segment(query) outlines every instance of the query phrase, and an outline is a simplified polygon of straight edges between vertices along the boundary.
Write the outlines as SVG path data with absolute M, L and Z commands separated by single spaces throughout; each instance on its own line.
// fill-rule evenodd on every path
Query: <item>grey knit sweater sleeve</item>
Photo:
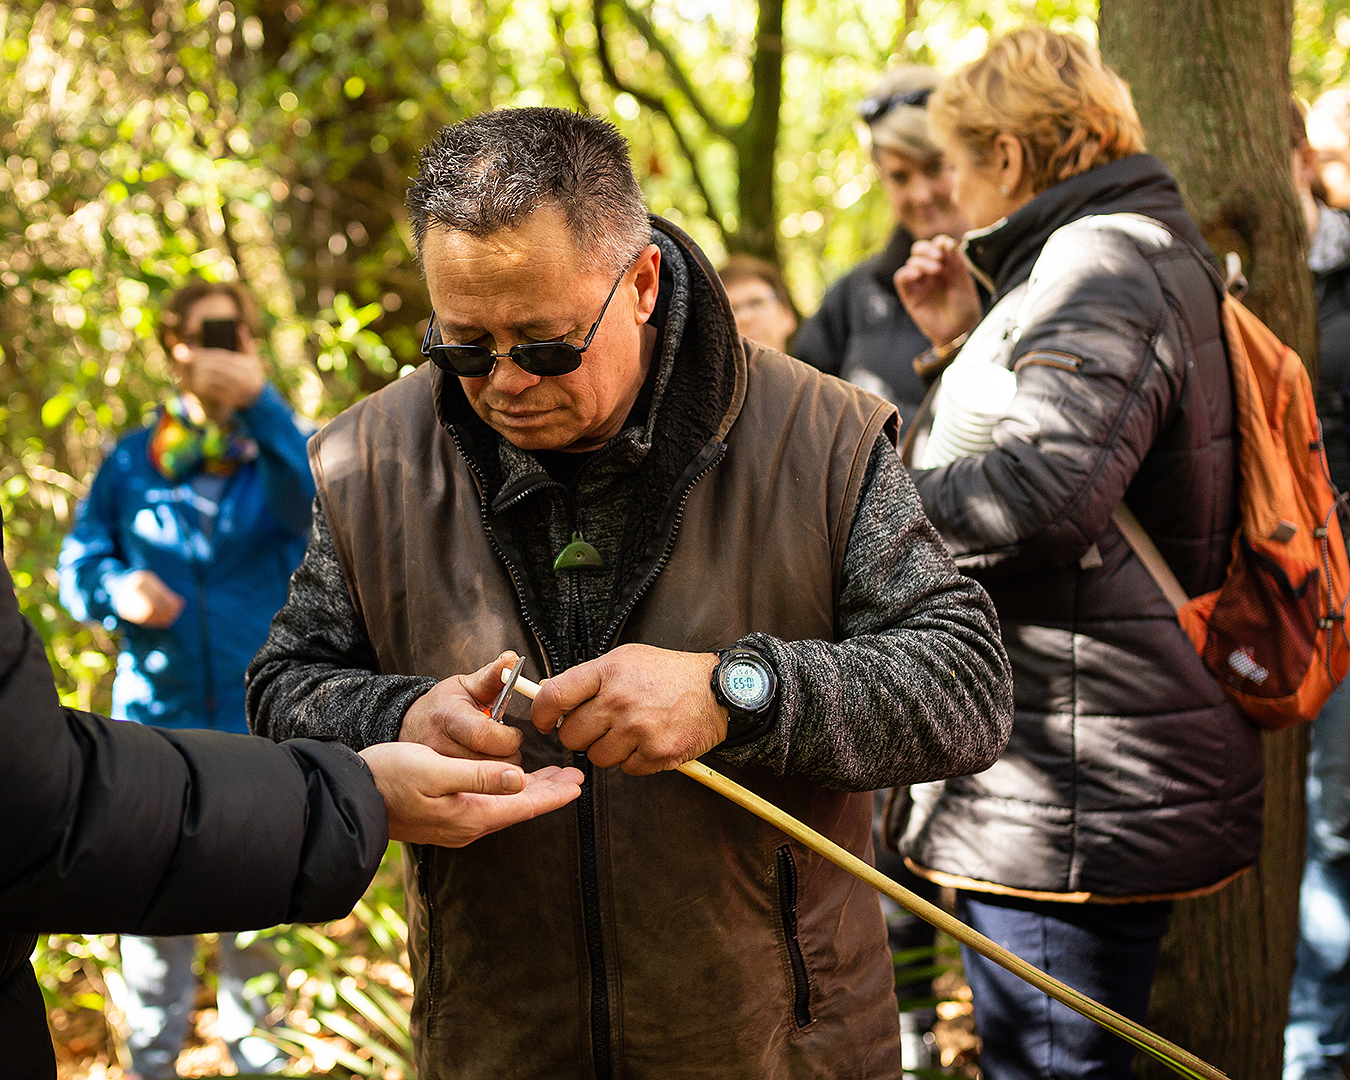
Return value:
M 378 674 L 378 660 L 353 603 L 318 499 L 314 502 L 312 531 L 306 554 L 292 578 L 287 603 L 273 619 L 269 636 L 247 670 L 247 708 L 250 731 L 278 741 L 298 737 L 336 738 L 356 750 L 397 739 L 402 720 L 412 702 L 436 684 L 435 678 Z
M 889 442 L 882 436 L 873 449 L 852 524 L 841 581 L 836 641 L 785 641 L 754 633 L 738 642 L 770 657 L 780 680 L 779 718 L 766 735 L 742 746 L 721 748 L 717 754 L 733 765 L 763 765 L 780 774 L 800 775 L 828 788 L 860 791 L 974 773 L 990 767 L 1008 742 L 1013 712 L 1011 672 L 1000 638 L 997 617 L 985 589 L 958 571 L 924 512 L 913 485 Z

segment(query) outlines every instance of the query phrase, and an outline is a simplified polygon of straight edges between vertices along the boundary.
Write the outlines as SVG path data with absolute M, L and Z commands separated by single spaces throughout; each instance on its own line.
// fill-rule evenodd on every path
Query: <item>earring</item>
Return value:
M 1009 185 L 1005 184 L 1001 186 L 1001 193 L 1005 196 L 1010 195 L 1010 190 Z

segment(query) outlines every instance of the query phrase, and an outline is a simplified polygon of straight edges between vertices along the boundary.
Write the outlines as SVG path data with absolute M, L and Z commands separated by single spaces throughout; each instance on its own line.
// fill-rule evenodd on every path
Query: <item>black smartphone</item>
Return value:
M 237 352 L 239 347 L 238 330 L 238 321 L 233 319 L 210 319 L 202 321 L 201 342 L 203 347 L 222 349 Z

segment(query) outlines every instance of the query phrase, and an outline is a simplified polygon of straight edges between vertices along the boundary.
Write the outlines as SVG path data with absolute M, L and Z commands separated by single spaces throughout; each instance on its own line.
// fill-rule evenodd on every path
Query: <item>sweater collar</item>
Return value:
M 1177 183 L 1164 163 L 1150 154 L 1136 154 L 1101 165 L 1054 185 L 1005 218 L 984 229 L 965 235 L 964 252 L 977 271 L 991 282 L 996 297 L 1001 296 L 1029 276 L 1033 263 L 1050 235 L 1065 224 L 1093 214 L 1136 213 L 1155 219 L 1202 252 L 1208 252 L 1207 244 L 1184 206 Z

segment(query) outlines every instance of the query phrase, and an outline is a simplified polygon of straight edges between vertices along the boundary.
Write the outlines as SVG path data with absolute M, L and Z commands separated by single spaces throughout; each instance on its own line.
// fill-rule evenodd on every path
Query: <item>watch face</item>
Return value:
M 725 668 L 721 679 L 723 690 L 729 700 L 741 709 L 752 711 L 763 705 L 772 693 L 768 672 L 759 664 L 747 659 L 736 659 Z

